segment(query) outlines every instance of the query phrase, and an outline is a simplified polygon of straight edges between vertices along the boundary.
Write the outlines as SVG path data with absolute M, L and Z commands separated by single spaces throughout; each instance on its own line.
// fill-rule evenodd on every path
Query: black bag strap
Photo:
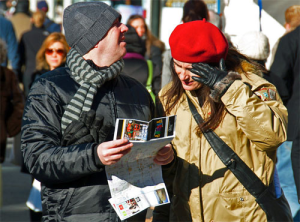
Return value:
M 214 132 L 214 131 L 210 130 L 203 133 L 205 137 L 211 146 L 214 151 L 227 168 L 232 172 L 245 188 L 248 192 L 256 198 L 257 198 L 268 188 L 264 184 L 259 178 L 244 162 L 219 136 Z M 187 95 L 187 100 L 191 111 L 194 118 L 199 126 L 204 121 L 200 114 L 198 113 L 196 108 Z

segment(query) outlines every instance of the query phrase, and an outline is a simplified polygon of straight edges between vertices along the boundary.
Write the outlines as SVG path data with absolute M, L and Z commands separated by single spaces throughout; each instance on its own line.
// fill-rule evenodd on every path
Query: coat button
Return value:
M 244 198 L 242 197 L 240 197 L 240 201 L 244 201 Z

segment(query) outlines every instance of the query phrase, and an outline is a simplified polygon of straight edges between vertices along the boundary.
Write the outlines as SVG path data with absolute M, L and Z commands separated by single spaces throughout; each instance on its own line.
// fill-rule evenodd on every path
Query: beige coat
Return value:
M 209 107 L 200 107 L 195 92 L 186 91 L 175 108 L 169 115 L 177 114 L 176 135 L 172 143 L 177 153 L 176 167 L 173 185 L 167 183 L 174 178 L 169 174 L 169 178 L 165 178 L 170 193 L 174 195 L 171 205 L 170 221 L 193 221 L 197 222 L 206 221 L 247 221 L 256 222 L 266 221 L 266 217 L 263 211 L 255 201 L 254 197 L 250 195 L 232 173 L 228 170 L 217 156 L 202 134 L 197 136 L 197 125 L 190 111 L 186 98 L 188 95 L 202 117 L 209 115 Z M 287 111 L 280 98 L 274 86 L 262 78 L 252 73 L 248 73 L 248 77 L 242 75 L 242 80 L 235 81 L 221 99 L 225 105 L 227 113 L 219 126 L 215 129 L 215 133 L 233 149 L 267 186 L 272 182 L 275 165 L 276 149 L 280 144 L 286 140 L 287 118 Z M 170 87 L 172 83 L 164 87 L 159 95 L 164 107 L 165 104 L 161 97 L 162 93 Z M 160 218 L 159 210 L 154 213 L 154 217 Z M 251 88 L 245 84 L 249 83 Z

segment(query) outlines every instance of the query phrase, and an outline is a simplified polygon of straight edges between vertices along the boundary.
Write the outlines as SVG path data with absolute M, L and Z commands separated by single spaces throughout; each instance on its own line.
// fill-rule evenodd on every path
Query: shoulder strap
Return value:
M 146 87 L 151 96 L 153 100 L 154 102 L 155 100 L 155 96 L 152 90 L 152 86 L 153 72 L 153 64 L 151 60 L 145 60 L 147 61 L 148 69 L 148 78 L 146 83 Z
M 250 194 L 257 198 L 258 198 L 260 194 L 264 192 L 268 188 L 264 184 L 259 178 L 244 162 L 221 138 L 217 135 L 214 131 L 210 130 L 203 133 L 205 137 L 211 146 L 214 151 L 227 168 L 231 171 L 242 184 Z M 204 121 L 201 116 L 197 111 L 196 107 L 194 105 L 187 96 L 187 100 L 191 111 L 194 118 L 198 125 Z
M 148 70 L 148 77 L 146 85 L 149 86 L 151 86 L 152 82 L 153 74 L 153 64 L 151 60 L 147 60 Z

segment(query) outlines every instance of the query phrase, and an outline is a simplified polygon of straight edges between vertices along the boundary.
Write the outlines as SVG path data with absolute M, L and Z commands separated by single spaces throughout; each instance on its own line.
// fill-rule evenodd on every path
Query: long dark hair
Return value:
M 207 6 L 205 2 L 201 0 L 196 0 L 198 1 L 192 0 L 186 2 L 183 8 L 183 14 L 182 19 L 183 23 L 184 23 L 197 20 L 201 20 L 205 18 L 208 22 L 209 18 L 209 15 Z
M 215 102 L 210 96 L 210 88 L 204 85 L 196 91 L 200 105 L 208 105 L 210 108 L 210 116 L 206 118 L 203 124 L 199 125 L 199 129 L 202 131 L 206 131 L 210 129 L 214 129 L 220 124 L 224 117 L 226 113 L 224 104 L 221 102 Z M 162 96 L 165 101 L 166 106 L 165 107 L 165 112 L 168 116 L 172 110 L 176 108 L 176 106 L 180 100 L 183 95 L 185 91 L 182 86 L 182 84 L 175 71 L 173 58 L 171 60 L 170 65 L 172 76 L 172 81 L 171 86 Z M 244 55 L 239 52 L 234 48 L 229 48 L 227 56 L 225 62 L 226 67 L 228 71 L 235 71 L 247 76 L 247 74 L 242 65 L 242 61 L 245 61 L 250 64 L 258 70 L 264 72 L 265 70 L 260 66 L 252 61 Z

